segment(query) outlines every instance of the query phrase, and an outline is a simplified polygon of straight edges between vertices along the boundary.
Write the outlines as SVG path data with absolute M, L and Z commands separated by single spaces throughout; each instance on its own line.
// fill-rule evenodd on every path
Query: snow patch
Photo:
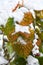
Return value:
M 15 25 L 15 32 L 20 32 L 18 31 L 29 33 L 30 35 L 29 26 L 23 26 L 16 24 Z
M 20 10 L 24 13 L 29 12 L 29 10 L 27 8 L 23 7 L 21 7 Z
M 37 34 L 35 32 L 35 39 L 38 39 L 39 38 Z
M 3 64 L 7 64 L 8 62 L 4 57 L 0 56 L 0 65 Z
M 30 26 L 30 28 L 34 30 L 34 27 L 32 22 L 29 26 Z
M 23 12 L 19 9 L 16 10 L 16 11 L 12 13 L 13 18 L 14 16 L 14 21 L 16 21 L 20 23 L 22 20 L 24 16 Z
M 34 57 L 30 55 L 27 57 L 27 62 L 29 62 L 25 65 L 39 65 L 38 59 L 34 58 Z
M 18 37 L 17 42 L 20 42 L 22 44 L 26 44 L 26 43 L 23 39 L 22 37 Z

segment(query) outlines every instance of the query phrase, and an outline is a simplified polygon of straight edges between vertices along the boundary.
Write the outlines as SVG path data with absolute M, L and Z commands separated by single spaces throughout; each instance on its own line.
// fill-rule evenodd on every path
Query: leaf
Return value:
M 6 24 L 4 31 L 5 34 L 8 35 L 13 33 L 15 29 L 14 22 L 14 18 L 11 18 L 9 17 Z
M 33 46 L 31 41 L 28 41 L 28 43 L 26 45 L 22 44 L 19 42 L 15 43 L 14 45 L 14 49 L 15 51 L 20 57 L 25 58 L 28 56 L 29 56 L 30 52 L 31 53 Z
M 43 42 L 42 42 L 39 48 L 39 50 L 42 54 L 43 52 Z
M 24 18 L 23 19 L 19 24 L 24 26 L 28 26 L 30 24 L 34 22 L 34 20 L 32 14 L 29 12 L 25 13 L 24 14 Z
M 41 27 L 43 30 L 43 21 L 40 21 L 42 20 L 38 17 L 36 17 L 36 25 L 38 25 L 40 29 Z
M 10 55 L 13 51 L 13 48 L 11 43 L 9 41 L 6 46 L 9 53 Z
M 36 21 L 36 23 L 39 27 L 39 28 L 43 29 L 43 22 L 40 21 Z
M 43 32 L 39 33 L 37 33 L 42 42 L 43 42 Z
M 42 41 L 43 41 L 43 32 L 41 32 L 39 36 Z
M 4 52 L 5 56 L 4 56 L 9 62 L 10 57 L 14 51 L 11 43 L 9 42 L 6 43 L 8 44 L 4 44 Z
M 15 65 L 26 65 L 27 61 L 23 58 L 21 57 L 17 57 L 14 61 Z
M 39 19 L 43 18 L 43 10 L 41 10 L 37 11 L 39 10 L 35 11 L 37 17 L 41 18 Z
M 42 65 L 43 65 L 43 56 L 41 57 L 37 57 L 38 61 L 39 59 L 39 64 Z
M 25 33 L 21 32 L 17 32 L 17 33 L 13 35 L 9 34 L 9 36 L 8 37 L 11 42 L 14 42 L 16 40 L 18 40 L 16 39 L 20 36 L 23 37 L 24 40 L 29 40 L 33 41 L 34 37 L 34 30 L 33 32 L 32 29 L 30 34 L 23 32 Z
M 33 41 L 34 37 L 34 31 L 32 30 L 29 31 L 32 33 L 29 34 L 25 32 L 19 32 L 19 36 L 22 36 L 24 40 L 29 40 Z
M 1 25 L 0 27 L 0 31 L 1 29 L 3 33 L 4 31 L 4 25 Z
M 38 44 L 36 45 L 40 47 L 42 44 L 40 43 L 42 43 L 40 39 L 38 39 L 36 44 Z
M 35 31 L 38 35 L 41 40 L 42 42 L 43 40 L 43 30 L 42 32 L 37 29 Z
M 9 34 L 8 37 L 9 40 L 12 44 L 16 39 L 17 41 L 17 39 L 19 35 L 18 31 L 17 33 L 13 35 Z

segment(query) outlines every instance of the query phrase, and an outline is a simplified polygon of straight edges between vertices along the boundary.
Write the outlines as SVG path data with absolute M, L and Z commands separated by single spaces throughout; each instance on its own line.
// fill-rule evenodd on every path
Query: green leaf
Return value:
M 37 29 L 35 30 L 42 42 L 43 42 L 43 30 L 42 32 Z
M 14 18 L 11 18 L 9 17 L 6 24 L 4 31 L 5 34 L 8 35 L 12 33 L 12 31 L 13 33 L 15 29 L 14 22 Z
M 42 41 L 43 41 L 43 32 L 41 32 L 39 36 Z
M 36 25 L 38 25 L 40 29 L 41 27 L 43 30 L 43 21 L 41 21 L 41 19 L 37 17 L 36 18 Z
M 9 41 L 6 46 L 9 54 L 12 54 L 13 52 L 13 48 L 11 43 Z
M 43 53 L 43 42 L 39 48 L 39 50 L 42 54 Z
M 27 61 L 23 58 L 21 57 L 17 57 L 19 58 L 16 58 L 14 62 L 15 62 L 15 65 L 26 65 Z

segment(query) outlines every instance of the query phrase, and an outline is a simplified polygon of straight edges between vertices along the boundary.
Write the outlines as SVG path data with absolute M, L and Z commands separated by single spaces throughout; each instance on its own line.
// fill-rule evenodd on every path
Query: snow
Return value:
M 14 16 L 14 21 L 16 21 L 20 23 L 24 16 L 23 12 L 19 9 L 16 10 L 16 11 L 12 13 L 13 18 Z
M 4 55 L 3 44 L 3 34 L 0 34 L 0 64 L 7 64 L 9 62 L 3 57 Z
M 27 62 L 29 62 L 25 65 L 39 65 L 38 59 L 34 58 L 33 56 L 29 55 L 27 59 Z
M 38 39 L 37 41 L 38 37 L 35 33 L 35 39 L 33 40 L 33 44 L 34 48 L 33 46 L 32 53 L 34 57 L 37 53 L 39 53 L 39 48 L 36 43 L 37 43 Z
M 3 24 L 5 25 L 9 16 L 12 17 L 12 9 L 17 5 L 18 1 L 16 0 L 0 0 L 0 25 Z M 15 2 L 16 2 L 16 3 L 15 4 Z M 3 23 L 2 24 L 2 22 L 3 22 Z
M 39 10 L 43 10 L 43 6 L 42 8 L 43 4 L 43 0 L 24 0 L 24 6 L 28 8 L 28 9 Z
M 32 50 L 32 53 L 34 57 L 38 52 L 39 54 L 39 48 L 36 44 Z
M 29 12 L 29 10 L 27 8 L 23 7 L 21 7 L 20 10 L 24 13 Z
M 15 25 L 15 32 L 20 32 L 18 31 L 29 33 L 30 35 L 29 26 L 23 26 L 16 24 Z
M 7 36 L 5 35 L 4 34 L 3 39 L 5 39 L 9 41 Z
M 23 5 L 25 6 L 25 8 L 23 7 L 22 8 L 16 10 L 15 12 L 12 12 L 12 10 L 17 5 L 18 1 L 20 2 L 20 4 L 22 4 L 22 0 L 0 0 L 0 26 L 2 24 L 5 25 L 9 16 L 12 17 L 16 18 L 14 19 L 15 21 L 19 21 L 20 22 L 23 18 L 24 17 L 24 13 L 30 11 L 35 19 L 35 14 L 33 10 L 43 10 L 43 7 L 42 6 L 43 6 L 43 0 L 24 0 Z M 15 30 L 17 33 L 18 31 L 27 32 L 30 34 L 29 27 L 27 27 L 25 26 L 23 27 L 23 26 L 16 25 L 16 29 Z M 28 57 L 27 61 L 28 61 L 28 63 L 30 62 L 31 65 L 35 65 L 34 63 L 36 63 L 36 65 L 40 65 L 38 64 L 38 60 L 36 59 L 35 58 L 33 59 L 33 57 L 31 56 Z M 5 60 L 3 57 L 0 57 L 0 64 L 8 63 L 8 61 Z M 32 51 L 33 51 L 33 54 L 36 54 L 36 52 L 38 53 L 39 51 L 37 45 L 33 49 Z M 0 45 L 0 48 L 2 48 L 2 43 L 3 43 L 3 40 L 2 40 L 3 39 L 3 35 L 0 35 L 0 43 L 1 43 Z M 34 29 L 31 23 L 30 25 L 32 29 Z M 37 26 L 34 27 L 37 28 L 40 31 L 40 29 Z M 35 35 L 36 40 L 38 37 L 37 35 Z M 34 41 L 34 44 L 36 44 L 37 40 Z M 22 42 L 24 42 L 24 40 L 22 40 Z M 36 51 L 36 48 L 37 48 L 37 51 Z M 3 62 L 2 59 L 3 59 Z M 21 42 L 21 40 L 20 41 Z M 27 8 L 27 9 L 26 8 Z M 30 10 L 29 9 L 30 9 Z M 31 61 L 31 62 L 30 61 Z
M 37 34 L 35 32 L 35 39 L 38 39 L 39 38 Z
M 30 11 L 32 14 L 35 20 L 36 16 L 35 18 L 35 13 L 33 9 L 30 9 Z
M 30 25 L 29 25 L 32 30 L 34 30 L 34 27 L 32 22 Z
M 24 13 L 29 12 L 31 12 L 33 17 L 35 18 L 35 11 L 34 13 L 33 9 L 29 10 L 27 8 L 23 7 L 19 8 L 21 9 L 18 9 L 14 12 L 12 12 L 12 17 L 14 17 L 14 21 L 16 21 L 20 23 L 22 20 L 24 16 Z
M 0 0 L 0 25 L 3 24 L 5 25 L 9 16 L 11 17 L 15 15 L 11 15 L 15 13 L 12 13 L 12 10 L 17 5 L 18 1 L 20 2 L 20 5 L 22 3 L 22 0 Z M 25 12 L 28 11 L 28 9 L 32 9 L 32 10 L 42 10 L 43 8 L 42 6 L 43 6 L 43 0 L 39 0 L 37 1 L 37 0 L 25 0 L 23 1 L 25 8 L 21 8 L 20 10 L 22 10 L 22 12 Z M 23 15 L 21 14 L 21 15 L 19 15 L 22 18 Z M 18 17 L 18 15 L 15 16 L 18 17 L 17 19 L 21 19 Z M 26 7 L 29 8 L 26 10 Z M 34 17 L 36 17 L 34 16 Z M 4 22 L 2 23 L 2 22 Z M 19 12 L 20 12 L 20 11 Z M 32 12 L 33 13 L 33 12 Z M 34 15 L 34 14 L 33 14 Z
M 43 53 L 40 52 L 40 57 L 43 57 Z
M 37 41 L 37 39 L 34 39 L 33 41 L 33 45 L 35 45 Z
M 26 44 L 25 39 L 24 41 L 22 37 L 18 37 L 17 42 L 20 42 L 22 44 Z
M 3 64 L 7 64 L 8 62 L 4 57 L 0 56 L 0 65 Z
M 0 48 L 2 48 L 3 44 L 3 34 L 0 34 Z
M 37 30 L 40 31 L 40 29 L 36 24 L 35 29 L 39 29 Z
M 0 50 L 0 56 L 4 56 L 4 51 L 1 47 Z

